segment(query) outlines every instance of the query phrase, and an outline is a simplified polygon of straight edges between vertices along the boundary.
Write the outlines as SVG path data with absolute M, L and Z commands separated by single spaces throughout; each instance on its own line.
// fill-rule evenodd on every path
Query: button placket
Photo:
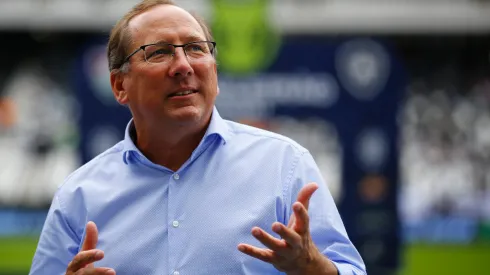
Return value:
M 172 226 L 175 228 L 179 227 L 179 222 L 175 220 L 172 222 Z
M 170 219 L 169 242 L 169 246 L 174 248 L 176 253 L 180 248 L 174 246 L 178 244 L 172 242 L 172 240 L 176 239 L 183 233 L 179 233 L 181 229 L 178 229 L 181 227 L 181 223 L 178 219 L 181 215 L 178 210 L 172 202 L 175 197 L 172 195 L 174 190 L 180 189 L 180 182 L 178 182 L 182 180 L 180 173 L 174 172 L 176 173 L 171 174 L 169 184 L 169 207 L 168 218 Z M 176 268 L 179 266 L 177 257 L 175 259 L 175 254 L 171 254 L 169 259 L 169 263 L 170 267 Z M 171 274 L 174 275 L 180 275 L 180 272 L 175 268 Z

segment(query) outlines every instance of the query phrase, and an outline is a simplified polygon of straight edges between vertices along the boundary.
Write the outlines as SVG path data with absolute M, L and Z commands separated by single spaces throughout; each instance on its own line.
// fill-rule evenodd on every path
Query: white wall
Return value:
M 413 0 L 409 1 L 395 0 L 271 0 L 271 20 L 278 29 L 287 34 L 302 33 L 361 33 L 365 32 L 374 33 L 428 33 L 432 32 L 463 33 L 490 33 L 490 2 L 483 0 L 478 1 L 462 0 Z M 38 30 L 46 29 L 51 30 L 88 30 L 105 31 L 109 29 L 123 13 L 139 0 L 0 0 L 0 30 L 25 29 Z M 184 7 L 195 11 L 208 19 L 212 18 L 212 13 L 207 0 L 176 0 Z

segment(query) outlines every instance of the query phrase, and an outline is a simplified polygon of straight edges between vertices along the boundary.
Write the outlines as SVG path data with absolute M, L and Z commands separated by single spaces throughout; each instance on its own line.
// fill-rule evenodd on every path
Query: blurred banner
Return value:
M 216 104 L 224 117 L 250 124 L 287 135 L 307 147 L 312 153 L 324 175 L 326 182 L 338 203 L 344 223 L 351 238 L 358 248 L 372 274 L 393 274 L 398 266 L 399 246 L 400 242 L 397 209 L 398 164 L 396 115 L 404 86 L 405 76 L 398 61 L 385 42 L 362 37 L 337 39 L 324 36 L 280 36 L 268 19 L 267 1 L 252 1 L 248 4 L 216 0 L 213 27 L 214 35 L 219 42 L 218 59 L 221 74 L 219 81 L 220 93 Z
M 81 53 L 76 61 L 75 66 L 74 90 L 76 91 L 77 101 L 79 102 L 81 115 L 79 119 L 79 124 L 80 142 L 79 146 L 81 159 L 83 163 L 87 162 L 102 152 L 111 147 L 118 142 L 124 137 L 124 130 L 130 119 L 131 115 L 128 108 L 118 104 L 113 95 L 110 83 L 110 76 L 108 65 L 106 50 L 106 41 L 100 39 L 94 38 L 89 40 L 81 49 Z

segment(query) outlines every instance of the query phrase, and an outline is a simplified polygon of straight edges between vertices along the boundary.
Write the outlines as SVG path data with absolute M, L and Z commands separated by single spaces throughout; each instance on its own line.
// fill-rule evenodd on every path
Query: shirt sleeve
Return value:
M 308 211 L 310 219 L 310 231 L 314 242 L 321 252 L 336 265 L 340 275 L 348 274 L 351 275 L 367 275 L 365 265 L 359 253 L 350 240 L 346 231 L 335 203 L 326 183 L 322 177 L 318 167 L 310 153 L 304 150 L 298 157 L 290 180 L 289 189 L 289 199 L 287 212 L 287 217 L 290 217 L 292 213 L 291 206 L 296 201 L 298 193 L 303 186 L 310 182 L 315 182 L 320 186 L 311 197 Z
M 53 200 L 43 227 L 35 254 L 32 263 L 29 275 L 42 275 L 47 274 L 60 275 L 65 274 L 67 265 L 78 252 L 80 240 L 75 232 L 70 227 L 62 210 L 60 200 L 57 193 L 53 199 Z

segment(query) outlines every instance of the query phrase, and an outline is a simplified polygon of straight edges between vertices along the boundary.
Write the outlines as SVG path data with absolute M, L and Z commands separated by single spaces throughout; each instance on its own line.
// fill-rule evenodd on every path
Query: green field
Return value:
M 490 260 L 490 245 L 481 244 L 479 245 L 466 246 L 454 245 L 415 245 L 407 246 L 404 255 L 404 263 L 405 267 L 400 274 L 404 275 L 434 275 L 438 274 L 449 275 L 484 274 L 488 274 L 488 268 L 486 265 L 486 261 Z
M 0 238 L 0 275 L 24 275 L 28 273 L 33 254 L 34 254 L 37 242 L 37 237 L 19 237 L 17 238 Z
M 401 275 L 434 275 L 439 274 L 450 275 L 473 274 L 489 274 L 485 263 L 490 260 L 490 245 L 481 244 L 481 245 L 464 246 L 432 245 L 413 245 L 407 246 L 404 255 L 404 260 L 405 268 L 402 270 Z M 0 275 L 26 275 L 29 269 L 31 260 L 35 250 L 37 238 L 16 238 L 0 239 Z

